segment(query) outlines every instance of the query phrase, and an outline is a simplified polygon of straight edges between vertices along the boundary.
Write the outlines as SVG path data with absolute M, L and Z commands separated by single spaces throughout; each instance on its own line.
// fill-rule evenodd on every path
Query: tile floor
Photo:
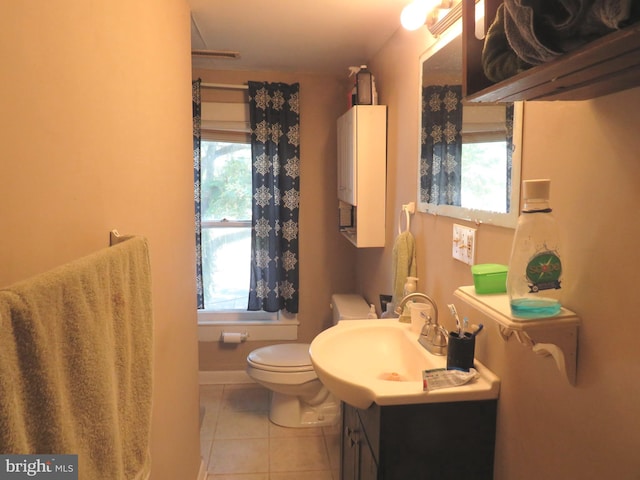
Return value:
M 269 391 L 258 384 L 240 384 L 236 385 L 200 385 L 200 404 L 204 409 L 201 427 L 201 454 L 208 471 L 207 480 L 339 480 L 339 469 L 340 427 L 292 429 L 278 426 L 268 420 Z

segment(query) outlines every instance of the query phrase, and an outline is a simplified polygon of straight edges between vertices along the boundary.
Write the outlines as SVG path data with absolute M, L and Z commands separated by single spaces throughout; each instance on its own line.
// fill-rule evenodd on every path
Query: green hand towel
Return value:
M 392 252 L 393 297 L 393 302 L 395 306 L 403 297 L 403 290 L 407 277 L 416 277 L 417 273 L 415 249 L 415 240 L 412 234 L 408 231 L 403 231 L 396 239 Z

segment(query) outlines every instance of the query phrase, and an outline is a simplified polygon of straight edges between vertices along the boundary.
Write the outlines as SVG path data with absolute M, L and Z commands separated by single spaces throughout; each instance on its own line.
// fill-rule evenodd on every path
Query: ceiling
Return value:
M 261 70 L 345 74 L 349 66 L 364 64 L 375 55 L 400 26 L 400 12 L 409 0 L 193 0 L 187 0 L 191 8 L 192 49 L 234 51 L 240 54 L 239 59 L 217 59 L 193 57 L 193 67 L 229 70 Z

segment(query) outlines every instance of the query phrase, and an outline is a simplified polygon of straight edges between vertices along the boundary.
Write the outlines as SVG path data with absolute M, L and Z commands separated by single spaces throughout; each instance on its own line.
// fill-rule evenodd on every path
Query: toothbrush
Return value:
M 456 308 L 454 304 L 448 304 L 448 307 L 450 311 L 452 316 L 455 318 L 456 322 L 458 336 L 461 337 L 462 333 L 462 326 Z
M 477 336 L 482 330 L 484 326 L 483 324 L 479 324 L 477 327 L 477 329 L 471 334 L 473 338 L 474 337 Z

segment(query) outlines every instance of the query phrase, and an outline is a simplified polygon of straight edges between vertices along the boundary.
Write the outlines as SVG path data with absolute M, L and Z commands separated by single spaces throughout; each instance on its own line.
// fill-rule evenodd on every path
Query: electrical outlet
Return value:
M 462 225 L 454 224 L 453 227 L 453 243 L 452 254 L 453 258 L 462 262 L 468 265 L 473 265 L 475 261 L 475 257 L 476 229 L 470 228 Z

